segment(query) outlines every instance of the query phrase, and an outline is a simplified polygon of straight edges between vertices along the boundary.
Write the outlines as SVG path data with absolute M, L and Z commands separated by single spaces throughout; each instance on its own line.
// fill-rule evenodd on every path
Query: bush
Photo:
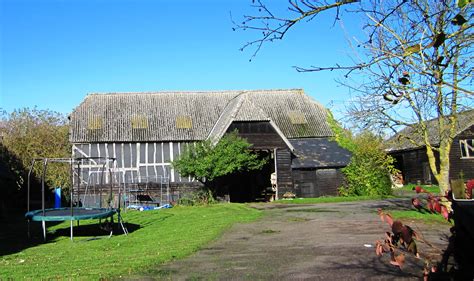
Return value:
M 370 132 L 364 132 L 356 136 L 352 136 L 351 132 L 341 127 L 330 113 L 328 121 L 335 135 L 334 139 L 342 147 L 352 152 L 351 163 L 341 170 L 345 176 L 345 184 L 338 189 L 341 196 L 382 196 L 391 194 L 391 185 L 390 174 L 397 172 L 393 165 L 394 160 L 384 152 L 381 138 L 376 136 Z
M 241 171 L 258 170 L 262 168 L 267 163 L 268 159 L 261 159 L 258 154 L 254 153 L 250 149 L 252 145 L 247 142 L 246 139 L 239 137 L 237 131 L 224 135 L 216 145 L 212 144 L 209 140 L 198 142 L 194 145 L 189 145 L 184 151 L 178 159 L 172 162 L 173 167 L 184 177 L 190 176 L 201 182 L 211 182 L 220 177 Z
M 356 144 L 356 148 L 353 152 L 350 164 L 341 170 L 346 177 L 346 184 L 339 189 L 340 194 L 345 196 L 354 195 L 364 195 L 368 196 L 387 195 L 391 195 L 391 185 L 390 174 L 394 172 L 393 163 L 393 158 L 385 154 L 380 139 L 370 133 L 366 132 L 354 138 L 354 143 Z
M 179 205 L 188 206 L 205 205 L 217 203 L 217 201 L 214 197 L 211 190 L 206 188 L 204 188 L 192 193 L 191 193 L 189 197 L 184 197 L 179 199 L 178 202 Z

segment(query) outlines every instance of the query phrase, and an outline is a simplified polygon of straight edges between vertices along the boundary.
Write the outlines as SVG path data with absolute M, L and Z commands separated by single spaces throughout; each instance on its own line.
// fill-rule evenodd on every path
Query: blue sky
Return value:
M 253 61 L 249 62 L 253 49 L 242 52 L 238 49 L 247 41 L 257 38 L 258 34 L 241 31 L 233 32 L 230 11 L 235 19 L 250 12 L 250 0 L 173 0 L 0 0 L 1 51 L 0 56 L 0 107 L 9 112 L 17 108 L 36 106 L 40 109 L 49 109 L 67 114 L 89 93 L 116 92 L 141 92 L 179 90 L 269 89 L 278 88 L 302 88 L 316 100 L 336 111 L 342 110 L 342 102 L 349 99 L 348 90 L 333 81 L 342 75 L 336 72 L 312 73 L 297 73 L 291 66 L 329 65 L 348 62 L 349 51 L 343 29 L 337 24 L 333 27 L 333 12 L 323 14 L 319 19 L 300 26 L 290 32 L 284 41 L 265 45 Z M 356 20 L 348 18 L 353 22 L 344 22 L 345 26 L 356 31 L 360 25 Z M 287 2 L 281 1 L 283 10 Z

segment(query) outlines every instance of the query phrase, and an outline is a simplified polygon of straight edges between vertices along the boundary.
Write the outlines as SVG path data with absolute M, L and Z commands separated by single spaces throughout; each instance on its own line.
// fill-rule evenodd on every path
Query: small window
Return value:
M 304 115 L 301 111 L 297 110 L 293 110 L 295 111 L 290 111 L 288 112 L 288 116 L 290 120 L 291 123 L 295 125 L 300 124 L 307 124 L 307 121 Z
M 146 116 L 142 114 L 137 114 L 139 115 L 133 115 L 131 119 L 132 128 L 135 129 L 144 129 L 148 128 L 148 120 Z
M 91 115 L 90 117 L 89 115 L 87 127 L 90 130 L 95 130 L 102 129 L 103 123 L 103 121 L 101 117 L 97 115 Z
M 191 117 L 187 116 L 178 116 L 176 119 L 176 127 L 180 129 L 191 129 L 192 127 L 192 121 Z
M 460 140 L 461 156 L 463 158 L 474 158 L 474 140 L 472 139 L 467 139 L 465 140 Z

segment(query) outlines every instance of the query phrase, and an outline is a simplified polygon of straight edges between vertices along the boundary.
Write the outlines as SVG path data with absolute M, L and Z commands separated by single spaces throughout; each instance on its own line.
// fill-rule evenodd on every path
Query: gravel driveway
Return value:
M 389 229 L 386 223 L 381 222 L 376 212 L 378 208 L 389 209 L 401 209 L 410 207 L 407 199 L 391 199 L 382 201 L 364 201 L 344 203 L 331 203 L 304 205 L 282 204 L 255 204 L 251 206 L 263 210 L 265 216 L 256 222 L 235 225 L 219 238 L 188 258 L 159 266 L 146 276 L 137 276 L 131 279 L 188 280 L 395 280 L 419 280 L 422 275 L 423 261 L 408 257 L 403 270 L 389 264 L 389 255 L 377 258 L 373 247 L 376 240 L 382 238 Z M 442 249 L 446 247 L 449 225 L 426 225 L 420 222 L 404 222 L 423 234 L 426 239 Z

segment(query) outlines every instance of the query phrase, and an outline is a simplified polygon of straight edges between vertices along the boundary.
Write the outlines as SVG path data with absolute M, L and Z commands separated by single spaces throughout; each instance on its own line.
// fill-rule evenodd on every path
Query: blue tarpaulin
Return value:
M 62 188 L 59 187 L 55 188 L 54 193 L 55 201 L 54 208 L 61 208 L 61 189 Z

